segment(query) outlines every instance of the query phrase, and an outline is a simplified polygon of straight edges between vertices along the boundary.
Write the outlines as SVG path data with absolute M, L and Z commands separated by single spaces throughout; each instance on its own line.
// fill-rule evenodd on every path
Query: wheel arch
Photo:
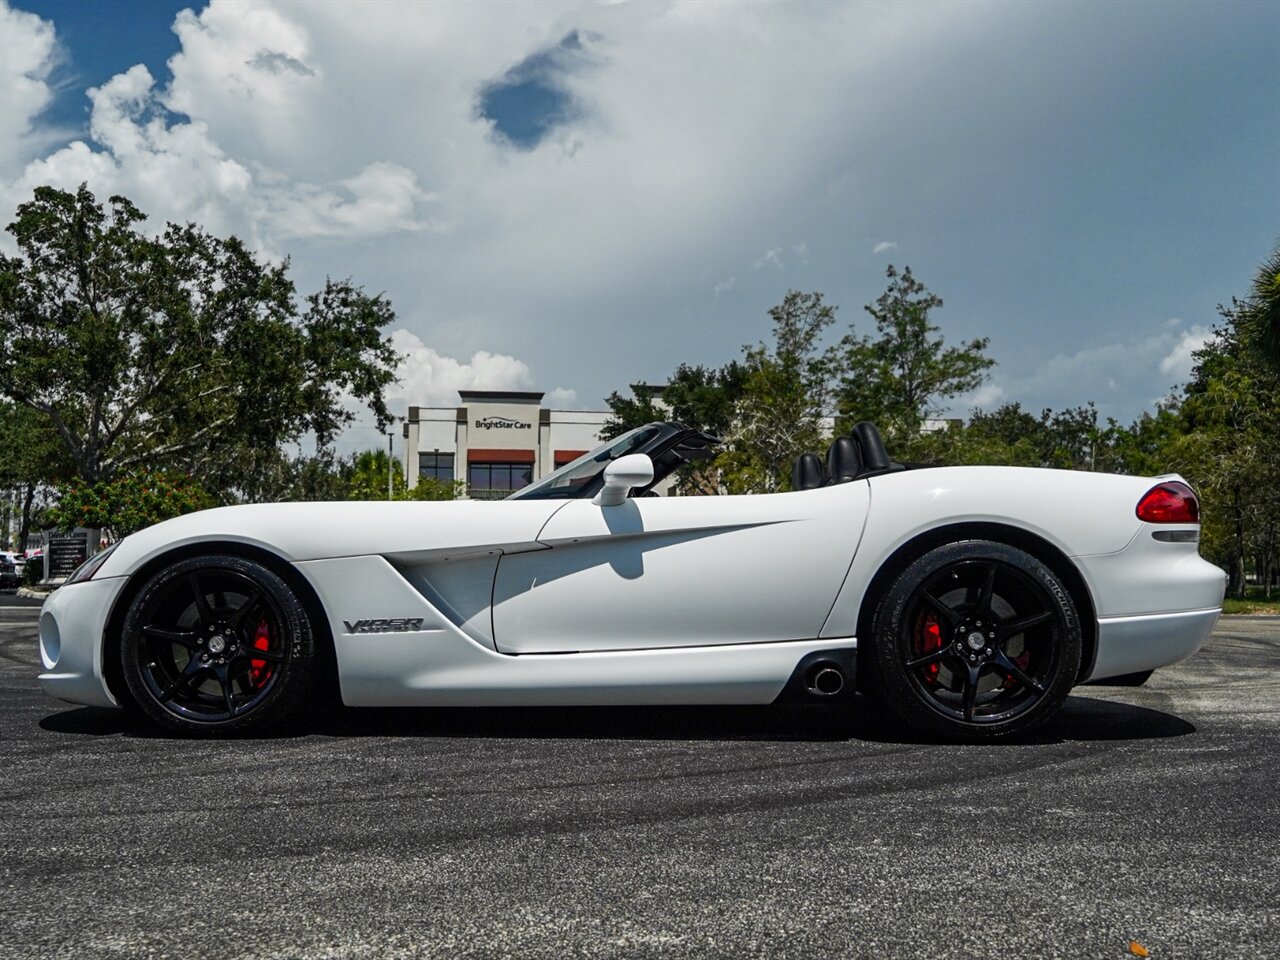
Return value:
M 131 699 L 123 677 L 120 654 L 124 622 L 137 595 L 155 573 L 171 564 L 196 557 L 214 555 L 233 556 L 257 562 L 279 576 L 294 591 L 309 615 L 316 643 L 317 657 L 323 691 L 337 693 L 336 655 L 328 618 L 318 595 L 309 580 L 293 565 L 278 554 L 256 545 L 233 541 L 212 540 L 184 544 L 154 556 L 129 576 L 128 583 L 115 600 L 104 631 L 102 668 L 104 679 L 111 693 L 118 703 L 128 703 Z
M 973 521 L 947 524 L 925 531 L 900 546 L 882 562 L 863 593 L 856 623 L 857 637 L 869 637 L 876 604 L 895 578 L 917 559 L 934 548 L 959 541 L 980 539 L 1000 542 L 1023 550 L 1042 562 L 1064 583 L 1079 613 L 1082 641 L 1081 664 L 1076 683 L 1083 681 L 1093 671 L 1097 649 L 1097 622 L 1095 608 L 1088 586 L 1076 565 L 1055 545 L 1034 533 L 1018 526 L 987 521 Z M 869 651 L 869 644 L 858 644 L 860 659 Z M 859 669 L 859 678 L 869 676 L 871 671 Z

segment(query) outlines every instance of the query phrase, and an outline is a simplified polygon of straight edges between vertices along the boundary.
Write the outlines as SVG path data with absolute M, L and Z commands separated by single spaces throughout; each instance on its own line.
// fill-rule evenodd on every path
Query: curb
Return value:
M 33 599 L 46 599 L 53 591 L 43 591 L 33 588 L 23 586 L 18 588 L 16 596 Z

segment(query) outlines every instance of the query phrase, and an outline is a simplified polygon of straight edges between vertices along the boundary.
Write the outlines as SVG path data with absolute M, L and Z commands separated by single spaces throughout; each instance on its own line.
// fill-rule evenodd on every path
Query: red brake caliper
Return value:
M 942 648 L 943 642 L 940 626 L 937 618 L 930 612 L 923 617 L 919 633 L 922 655 L 932 653 Z M 928 682 L 936 682 L 940 665 L 937 661 L 924 666 L 925 677 Z
M 1030 661 L 1031 657 L 1029 650 L 1024 650 L 1024 652 L 1016 657 L 1011 658 L 1013 663 L 1025 672 Z M 1006 690 L 1011 688 L 1019 683 L 1012 674 L 1007 674 L 1001 688 Z
M 249 676 L 251 685 L 255 688 L 261 687 L 270 676 L 266 661 L 254 659 L 250 664 Z M 253 642 L 254 649 L 265 651 L 269 649 L 269 630 L 266 620 L 262 619 L 258 624 Z

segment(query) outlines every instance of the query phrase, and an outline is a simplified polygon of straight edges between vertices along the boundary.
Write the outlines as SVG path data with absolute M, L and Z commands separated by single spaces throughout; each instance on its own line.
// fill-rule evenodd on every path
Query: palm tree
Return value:
M 1280 246 L 1277 246 L 1263 263 L 1253 283 L 1251 294 L 1247 303 L 1249 335 L 1267 362 L 1280 373 Z

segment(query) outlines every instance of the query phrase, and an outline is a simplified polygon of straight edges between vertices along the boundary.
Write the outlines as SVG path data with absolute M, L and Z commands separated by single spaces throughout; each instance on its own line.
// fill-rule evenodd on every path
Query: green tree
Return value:
M 1047 409 L 1041 414 L 1047 442 L 1041 452 L 1043 466 L 1085 471 L 1114 472 L 1122 466 L 1114 451 L 1116 433 L 1119 428 L 1114 420 L 1109 420 L 1105 426 L 1100 425 L 1096 408 L 1091 401 L 1084 405 L 1055 412 Z
M 1269 255 L 1260 267 L 1251 287 L 1250 295 L 1243 305 L 1241 318 L 1242 332 L 1251 345 L 1271 368 L 1280 373 L 1280 247 L 1276 247 Z
M 71 468 L 67 457 L 46 417 L 34 410 L 0 399 L 0 494 L 3 498 L 3 521 L 0 525 L 0 540 L 5 540 L 14 524 L 8 511 L 16 510 L 17 535 L 15 545 L 20 550 L 25 550 L 30 532 L 51 486 L 69 474 Z
M 1181 433 L 1181 422 L 1171 406 L 1161 406 L 1155 414 L 1144 413 L 1134 424 L 1126 428 L 1110 418 L 1102 424 L 1093 403 L 1057 411 L 1045 408 L 1038 417 L 1022 409 L 1019 403 L 1006 403 L 990 411 L 974 410 L 967 423 L 953 423 L 945 430 L 924 432 L 902 443 L 904 459 L 950 465 L 971 464 L 1004 465 L 1152 475 L 1170 471 L 1169 443 Z
M 602 439 L 612 439 L 631 429 L 654 421 L 673 420 L 716 437 L 727 437 L 733 429 L 736 406 L 742 397 L 747 369 L 737 361 L 731 361 L 721 369 L 681 364 L 660 391 L 645 384 L 635 385 L 633 397 L 625 397 L 616 391 L 605 400 L 612 413 L 602 432 Z M 714 494 L 719 491 L 720 475 L 715 464 L 707 461 L 697 461 L 680 467 L 675 474 L 676 489 L 685 494 Z
M 434 477 L 419 477 L 417 484 L 412 489 L 408 489 L 396 499 L 422 501 L 433 501 L 454 500 L 461 497 L 465 489 L 466 483 L 460 480 L 445 480 Z
M 1113 436 L 1112 454 L 1117 472 L 1140 476 L 1155 476 L 1171 472 L 1175 469 L 1173 449 L 1183 432 L 1183 421 L 1178 412 L 1179 400 L 1171 398 L 1158 405 L 1154 413 L 1144 412 L 1127 428 L 1116 427 Z
M 724 451 L 715 460 L 722 484 L 730 493 L 771 492 L 788 489 L 791 464 L 797 455 L 824 445 L 823 418 L 827 411 L 834 357 L 831 349 L 822 347 L 822 335 L 835 319 L 836 307 L 826 304 L 821 293 L 789 292 L 780 304 L 771 309 L 773 342 L 744 347 L 741 387 Z
M 395 318 L 388 302 L 345 281 L 329 281 L 299 309 L 287 264 L 261 264 L 236 238 L 218 239 L 194 225 L 169 224 L 157 237 L 143 231 L 144 216 L 128 199 L 116 196 L 104 208 L 82 184 L 76 194 L 41 186 L 8 228 L 18 242 L 19 256 L 0 255 L 0 394 L 43 415 L 54 426 L 75 475 L 90 485 L 145 466 L 191 472 L 213 491 L 253 497 L 263 475 L 277 468 L 276 448 L 311 431 L 322 449 L 353 415 L 342 402 L 348 395 L 366 403 L 382 426 L 391 420 L 383 398 L 399 360 L 381 331 Z
M 388 500 L 388 466 L 389 462 L 392 485 L 392 500 L 445 500 L 458 499 L 465 484 L 460 481 L 446 481 L 431 477 L 420 477 L 414 489 L 408 489 L 401 461 L 389 457 L 386 450 L 376 449 L 353 454 L 341 467 L 339 473 L 345 488 L 344 500 Z
M 283 451 L 274 451 L 275 458 L 263 457 L 261 484 L 265 500 L 297 502 L 363 500 L 387 500 L 388 453 L 382 449 L 369 450 L 338 458 L 330 448 L 313 455 L 286 456 Z M 393 500 L 445 500 L 458 498 L 464 485 L 461 481 L 445 481 L 423 476 L 412 490 L 407 488 L 402 465 L 398 459 L 392 461 Z
M 727 434 L 732 426 L 736 405 L 742 394 L 746 371 L 739 361 L 731 361 L 721 368 L 681 364 L 662 387 L 658 388 L 642 383 L 635 386 L 633 396 L 627 397 L 615 391 L 605 400 L 612 414 L 601 431 L 602 439 L 612 439 L 627 431 L 651 422 L 670 419 L 715 436 Z
M 702 432 L 719 437 L 727 435 L 733 427 L 738 403 L 743 395 L 747 373 L 746 367 L 738 361 L 732 360 L 722 367 L 716 368 L 683 364 L 673 373 L 663 397 L 670 406 L 676 419 Z
M 600 436 L 602 440 L 611 440 L 631 430 L 649 423 L 667 420 L 673 415 L 660 401 L 661 390 L 644 383 L 633 385 L 631 396 L 627 396 L 618 391 L 613 391 L 605 401 L 611 413 L 601 429 Z
M 354 454 L 343 471 L 346 487 L 346 500 L 387 500 L 389 468 L 392 482 L 392 498 L 401 499 L 406 489 L 403 469 L 398 459 L 391 458 L 386 450 L 374 449 Z
M 1231 592 L 1243 598 L 1246 585 L 1246 561 L 1252 559 L 1265 582 L 1274 561 L 1280 516 L 1275 489 L 1280 473 L 1280 373 L 1260 347 L 1253 326 L 1252 304 L 1233 301 L 1231 307 L 1220 307 L 1221 324 L 1215 329 L 1215 336 L 1194 354 L 1197 362 L 1181 405 L 1184 432 L 1171 446 L 1172 466 L 1191 480 L 1202 500 L 1204 554 L 1220 562 L 1229 572 Z
M 945 429 L 921 432 L 895 441 L 895 455 L 904 460 L 944 465 L 998 465 L 1038 467 L 1044 465 L 1042 452 L 1048 443 L 1043 413 L 1040 418 L 1022 409 L 1019 403 L 1006 403 L 990 411 L 975 410 L 967 423 L 951 421 Z
M 1091 405 L 1059 411 L 1044 409 L 1038 417 L 1022 409 L 1019 403 L 1006 403 L 990 411 L 974 410 L 967 423 L 951 423 L 946 430 L 924 431 L 897 441 L 903 459 L 952 465 L 969 464 L 1004 465 L 1088 470 L 1096 468 L 1100 458 L 1105 460 L 1106 430 L 1098 427 L 1096 409 Z
M 300 454 L 291 457 L 282 448 L 266 448 L 248 452 L 254 463 L 245 471 L 252 474 L 252 487 L 240 490 L 244 499 L 253 502 L 296 501 L 334 501 L 346 499 L 346 485 L 341 473 L 341 463 L 332 448 L 323 448 L 312 455 Z
M 152 524 L 213 505 L 212 500 L 196 480 L 183 473 L 141 469 L 115 475 L 111 479 L 88 483 L 72 481 L 60 488 L 57 505 L 48 511 L 48 520 L 59 529 L 69 530 L 78 526 L 106 532 L 111 539 L 119 539 Z
M 929 313 L 944 303 L 915 278 L 908 266 L 900 274 L 892 264 L 885 271 L 890 284 L 874 304 L 864 307 L 876 322 L 877 337 L 856 337 L 852 330 L 841 343 L 842 373 L 837 390 L 837 432 L 847 432 L 859 419 L 875 422 L 890 440 L 903 440 L 917 435 L 925 419 L 942 413 L 945 401 L 975 390 L 985 381 L 994 362 L 984 354 L 989 340 L 980 337 L 957 347 L 947 347 Z
M 1264 260 L 1253 279 L 1248 296 L 1219 309 L 1220 321 L 1213 338 L 1195 355 L 1197 363 L 1180 404 L 1182 433 L 1168 446 L 1172 467 L 1185 475 L 1196 487 L 1202 502 L 1202 552 L 1228 570 L 1230 593 L 1245 596 L 1247 567 L 1251 564 L 1270 598 L 1273 572 L 1280 563 L 1280 499 L 1274 493 L 1280 473 L 1280 250 L 1277 246 Z

